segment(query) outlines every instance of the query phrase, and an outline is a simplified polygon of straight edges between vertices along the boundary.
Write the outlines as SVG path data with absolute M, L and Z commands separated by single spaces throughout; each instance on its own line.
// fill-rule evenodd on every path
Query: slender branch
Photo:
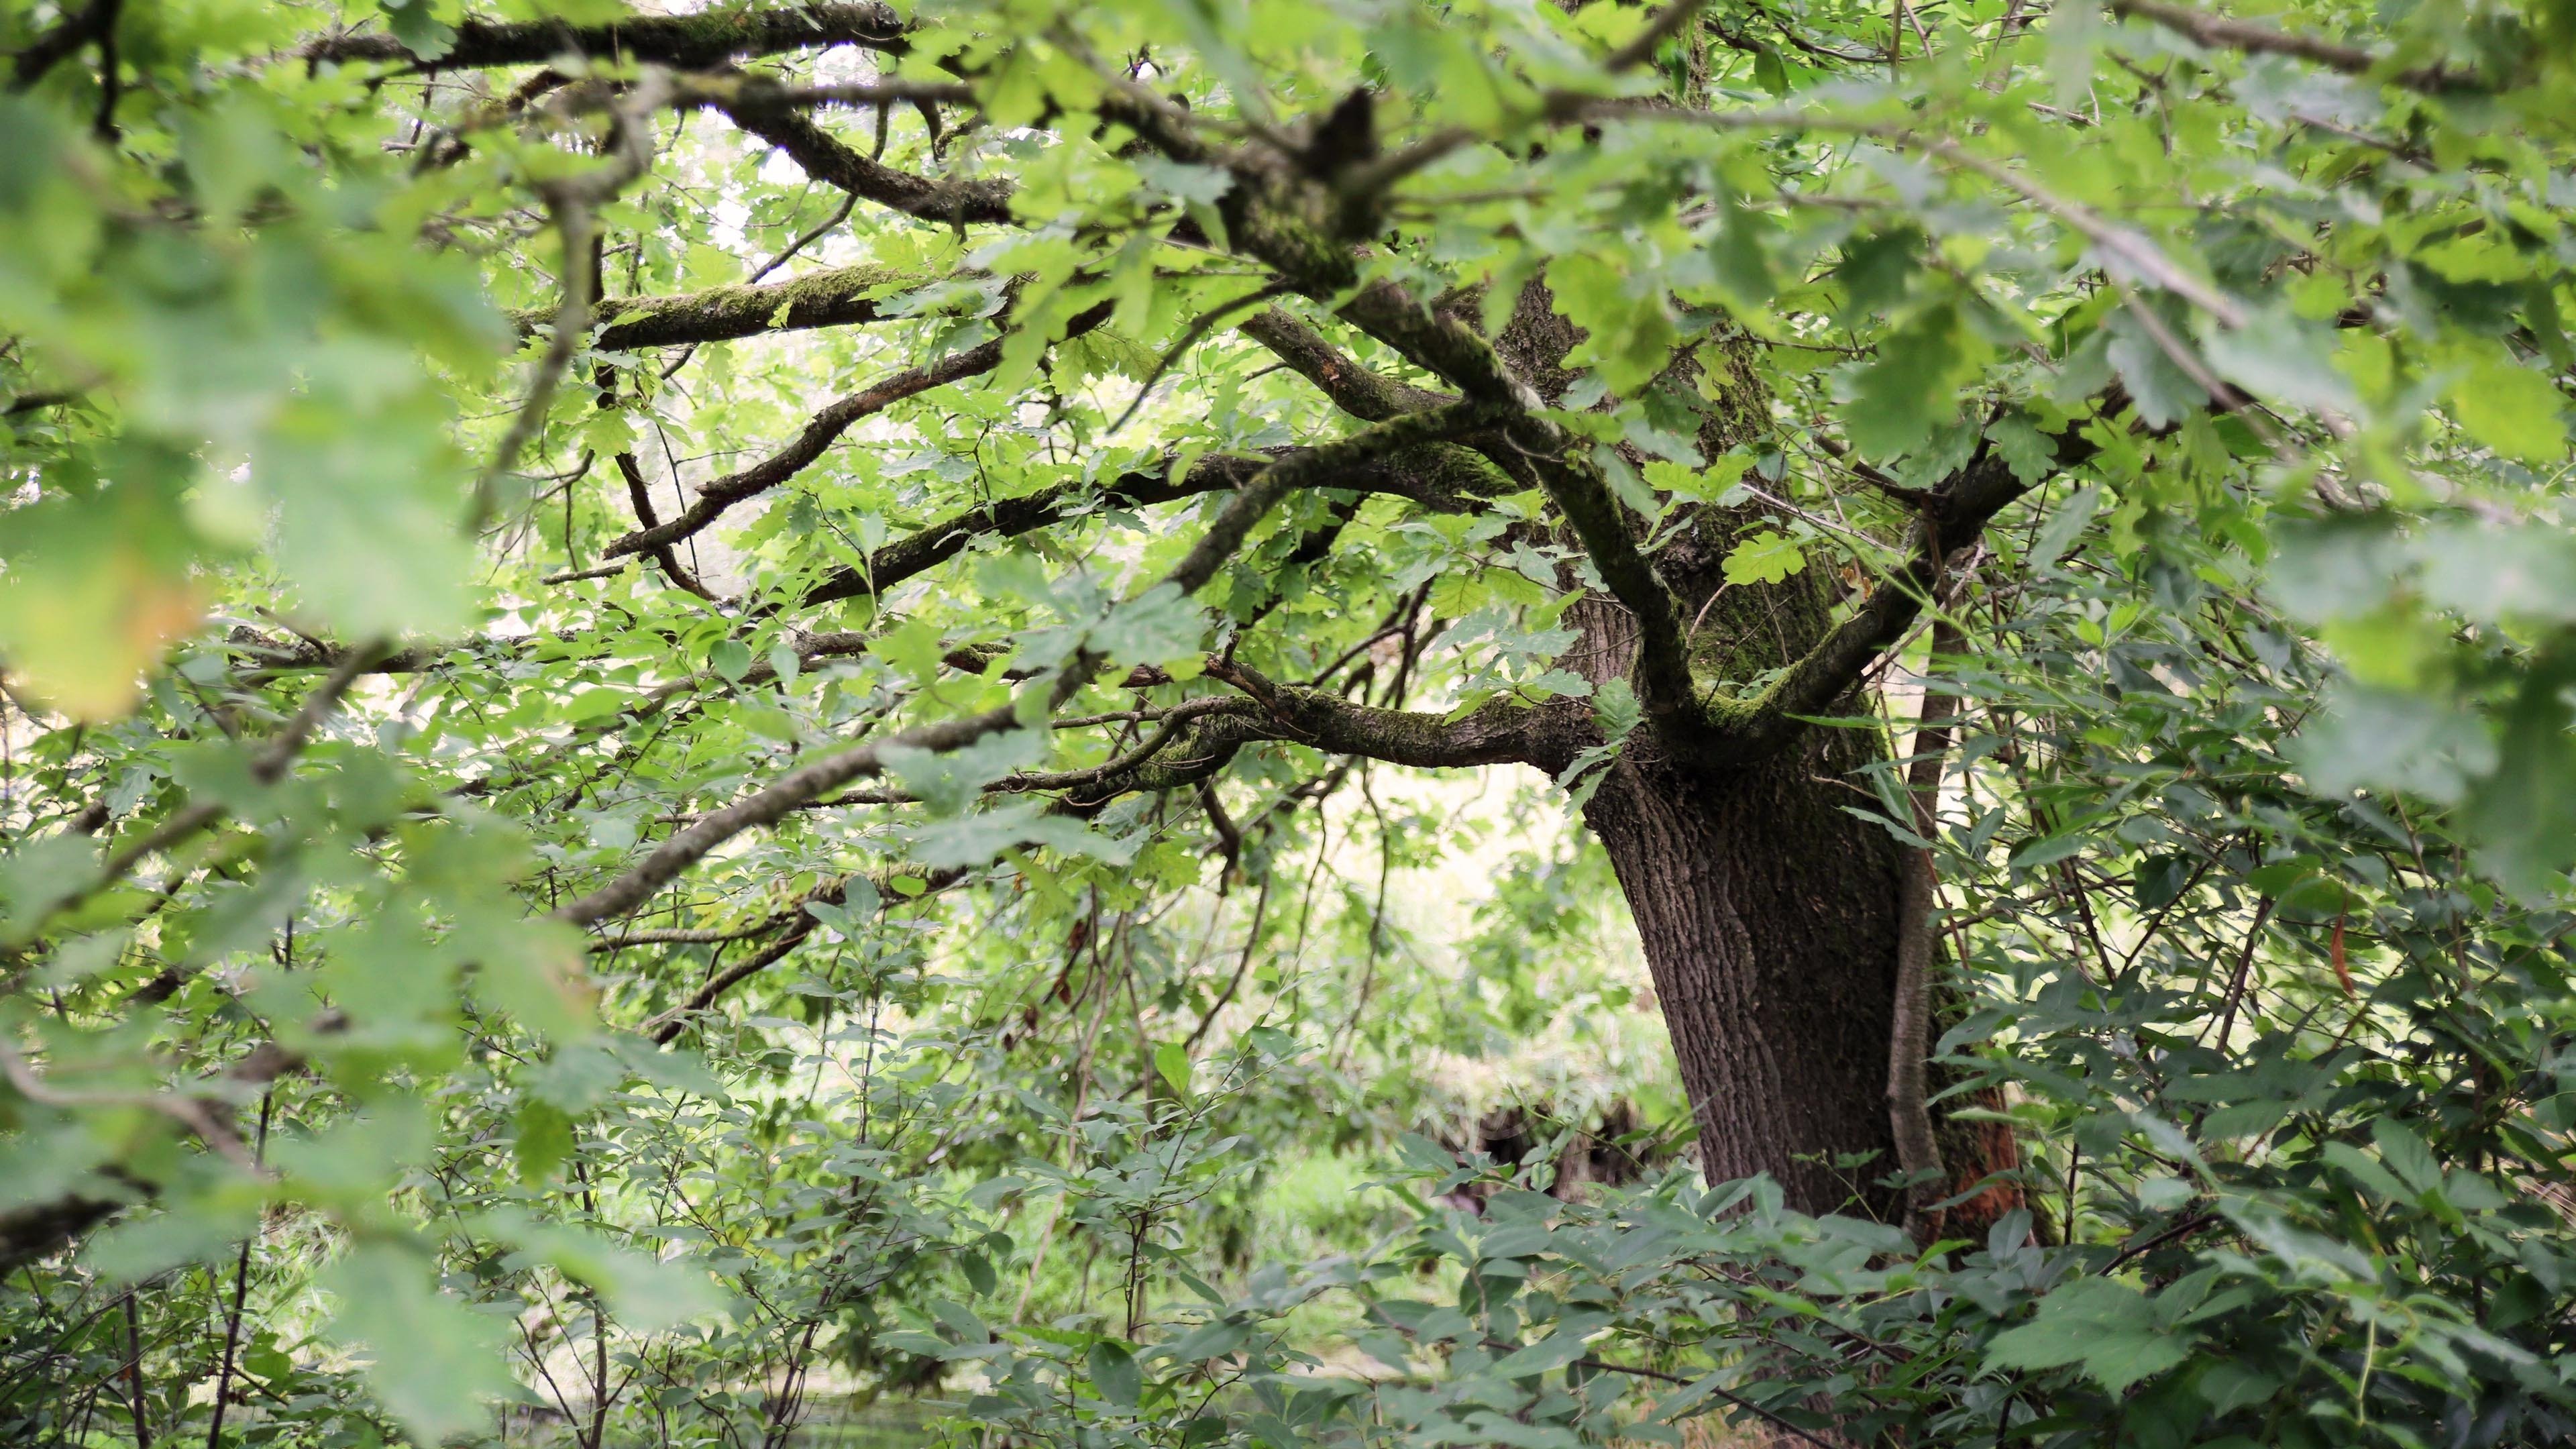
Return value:
M 1901 851 L 1897 933 L 1897 975 L 1886 1092 L 1897 1165 L 1910 1177 L 1905 1225 L 1917 1242 L 1927 1242 L 1940 1225 L 1937 1204 L 1946 1194 L 1947 1174 L 1935 1134 L 1926 1081 L 1936 933 L 1937 874 L 1933 851 L 1928 846 Z M 1959 652 L 1962 641 L 1957 627 L 1944 618 L 1935 625 L 1907 779 L 1914 833 L 1927 841 L 1936 840 L 1938 794 L 1959 701 L 1955 693 L 1936 687 L 1935 674 L 1943 659 Z
M 1157 732 L 1138 744 L 1097 766 L 1058 772 L 1027 772 L 1007 777 L 990 788 L 994 793 L 1026 793 L 1042 791 L 1072 791 L 1105 781 L 1138 768 L 1168 747 L 1190 723 L 1205 716 L 1242 711 L 1246 702 L 1226 696 L 1209 696 L 1184 702 L 1165 712 Z
M 2218 1213 L 2202 1212 L 2189 1215 L 2120 1249 L 2095 1272 L 2100 1275 L 2110 1275 L 2133 1259 L 2157 1248 L 2223 1221 Z
M 1237 966 L 1222 993 L 1206 1010 L 1198 1024 L 1182 1043 L 1184 1054 L 1194 1053 L 1213 1027 L 1224 1009 L 1231 1004 L 1245 978 L 1260 941 L 1267 908 L 1273 885 L 1273 872 L 1264 869 Z
M 1820 1449 L 1838 1449 L 1833 1443 L 1797 1426 L 1774 1412 L 1720 1387 L 1711 1386 L 1709 1392 L 1714 1396 L 1754 1414 L 1775 1426 Z M 1625 1365 L 1587 1357 L 1577 1361 L 1588 1369 L 1626 1374 L 1676 1385 L 1688 1385 L 1695 1382 L 1687 1377 L 1640 1366 Z
M 13 56 L 12 90 L 23 91 L 35 86 L 55 66 L 92 42 L 104 43 L 118 20 L 122 0 L 92 0 L 79 10 L 65 15 L 57 24 Z
M 649 484 L 633 451 L 619 451 L 613 460 L 626 486 L 630 503 L 641 527 L 617 542 L 640 539 L 650 540 L 666 530 L 657 517 Z M 653 541 L 630 550 L 611 545 L 609 556 L 638 552 L 650 557 L 674 585 L 713 602 L 717 596 L 681 564 L 669 541 Z
M 1655 50 L 1681 30 L 1706 6 L 1707 0 L 1670 0 L 1663 10 L 1654 15 L 1640 33 L 1605 58 L 1604 67 L 1610 74 L 1620 73 L 1652 60 Z
M 883 773 L 890 749 L 950 752 L 1002 731 L 1038 723 L 1090 681 L 1102 662 L 1087 651 L 1066 664 L 1040 696 L 972 716 L 921 725 L 882 740 L 839 751 L 802 766 L 754 794 L 707 815 L 671 836 L 634 868 L 595 891 L 552 912 L 554 919 L 586 925 L 630 910 L 719 845 L 746 830 L 772 825 L 808 801 L 851 780 Z M 1297 486 L 1311 486 L 1310 473 L 1328 470 L 1349 454 L 1362 454 L 1393 441 L 1426 440 L 1460 424 L 1461 418 L 1428 413 L 1392 423 L 1263 468 L 1218 513 L 1189 552 L 1158 585 L 1193 595 L 1234 554 L 1257 521 Z
M 582 926 L 627 913 L 722 843 L 745 831 L 774 824 L 802 803 L 853 779 L 882 773 L 888 749 L 947 753 L 1022 724 L 1016 703 L 983 713 L 921 725 L 880 740 L 829 754 L 790 772 L 755 793 L 704 816 L 665 840 L 641 863 L 595 891 L 554 910 L 552 918 Z M 1059 676 L 1048 694 L 1071 694 L 1065 683 L 1078 677 L 1070 667 Z
M 1246 485 L 1171 573 L 1167 581 L 1192 594 L 1212 578 L 1217 568 L 1238 548 L 1254 522 L 1290 492 L 1300 488 L 1349 486 L 1340 479 L 1352 470 L 1414 445 L 1443 442 L 1480 429 L 1490 421 L 1490 410 L 1477 403 L 1463 402 L 1419 413 L 1403 415 L 1334 442 L 1317 445 L 1276 458 Z
M 589 330 L 595 287 L 593 240 L 596 210 L 646 171 L 652 160 L 652 132 L 647 114 L 668 86 L 658 72 L 649 73 L 629 98 L 612 109 L 609 163 L 574 177 L 539 181 L 534 188 L 554 218 L 560 239 L 562 296 L 545 352 L 537 366 L 525 399 L 474 485 L 467 532 L 478 532 L 498 502 L 498 482 L 543 427 L 552 397 Z
M 2238 50 L 2260 54 L 2277 54 L 2304 59 L 2348 75 L 2370 76 L 2384 69 L 2386 59 L 2359 48 L 2315 37 L 2282 32 L 2241 20 L 2210 14 L 2165 0 L 2110 0 L 2110 9 L 2124 17 L 2142 19 L 2185 35 L 2205 48 Z M 2384 77 L 2403 88 L 2438 94 L 2480 89 L 2478 78 L 2440 65 L 2407 69 Z
M 1104 487 L 1058 484 L 1025 496 L 977 506 L 876 549 L 865 572 L 845 567 L 826 577 L 803 597 L 807 607 L 884 592 L 958 555 L 979 536 L 1014 537 L 1048 527 L 1093 504 L 1132 507 L 1151 506 L 1201 494 L 1239 490 L 1266 469 L 1304 457 L 1315 449 L 1288 447 L 1263 458 L 1224 454 L 1201 457 L 1181 479 L 1164 472 L 1127 474 Z M 1300 471 L 1301 485 L 1398 496 L 1438 512 L 1457 512 L 1490 481 L 1449 451 L 1433 445 L 1406 447 L 1389 444 L 1381 452 L 1364 448 L 1338 456 L 1339 469 Z
M 711 526 L 732 505 L 786 482 L 815 461 L 853 425 L 904 399 L 993 370 L 1002 362 L 1007 338 L 998 336 L 982 344 L 888 376 L 861 391 L 838 399 L 818 411 L 790 444 L 756 464 L 698 486 L 698 499 L 671 520 L 647 526 L 611 542 L 602 552 L 603 559 L 664 549 Z M 1080 336 L 1107 321 L 1115 304 L 1101 303 L 1066 322 L 1064 337 Z
M 2057 195 L 2025 174 L 1946 139 L 1922 134 L 1907 123 L 1853 119 L 1820 112 L 1761 110 L 1711 112 L 1630 99 L 1566 97 L 1549 119 L 1621 119 L 1698 125 L 1717 130 L 1815 131 L 1866 137 L 1938 158 L 2001 185 L 2093 242 L 2104 253 L 2117 258 L 2142 279 L 2185 298 L 2233 328 L 2245 325 L 2249 316 L 2240 303 L 2178 265 L 2143 234 L 2106 218 L 2080 203 Z
M 819 923 L 801 901 L 785 924 L 786 932 L 767 946 L 711 977 L 683 1002 L 646 1023 L 642 1032 L 657 1044 L 667 1045 L 685 1031 L 690 1019 L 711 1006 L 734 986 L 784 959 L 808 938 Z M 881 882 L 876 892 L 880 910 L 892 903 L 934 895 L 965 879 L 969 872 L 960 866 L 928 873 L 923 891 L 910 898 L 899 896 Z M 835 905 L 846 903 L 847 879 L 809 897 L 807 901 Z
M 1938 506 L 1922 513 L 1908 531 L 1906 563 L 1878 585 L 1864 604 L 1785 670 L 1757 699 L 1723 710 L 1719 728 L 1732 750 L 1755 753 L 1778 746 L 1798 729 L 1796 717 L 1820 713 L 1861 679 L 1885 648 L 1902 639 L 1933 592 L 1952 553 L 1973 542 L 1993 516 L 2028 491 L 2001 456 L 1983 451 L 1936 489 Z M 2092 446 L 2073 431 L 2058 436 L 2055 466 L 2069 468 L 2091 454 Z
M 855 209 L 858 198 L 845 193 L 841 202 L 826 219 L 799 235 L 744 279 L 746 284 L 758 284 L 799 255 L 808 247 L 845 223 Z
M 675 87 L 671 104 L 727 107 L 738 104 L 770 108 L 808 109 L 822 107 L 875 108 L 900 104 L 925 105 L 971 105 L 976 99 L 973 88 L 965 83 L 886 78 L 867 82 L 797 85 L 782 84 L 766 76 L 740 74 L 688 76 Z
M 963 179 L 934 180 L 891 168 L 840 141 L 798 109 L 754 90 L 728 100 L 706 102 L 724 111 L 740 127 L 767 140 L 791 157 L 808 175 L 881 206 L 923 220 L 952 225 L 1016 223 L 1010 207 L 1014 189 L 1008 181 Z
M 138 1108 L 152 1111 L 178 1122 L 209 1147 L 247 1171 L 257 1174 L 264 1172 L 230 1128 L 217 1120 L 205 1102 L 192 1096 L 168 1092 L 80 1091 L 58 1088 L 40 1078 L 12 1044 L 0 1040 L 0 1073 L 22 1097 L 43 1105 L 69 1109 L 96 1106 Z
M 130 1287 L 121 1296 L 126 1334 L 127 1359 L 123 1367 L 129 1391 L 136 1449 L 150 1449 L 151 1443 L 146 1396 L 142 1372 L 142 1349 L 139 1330 L 139 1319 L 133 1291 Z M 219 1424 L 221 1405 L 219 1396 L 217 1408 Z
M 766 934 L 788 924 L 785 915 L 765 918 L 747 926 L 700 928 L 656 928 L 631 930 L 616 937 L 592 941 L 587 949 L 593 953 L 610 953 L 638 945 L 675 944 L 720 944 Z
M 1191 722 L 1209 715 L 1243 712 L 1248 702 L 1228 696 L 1208 696 L 1188 701 L 1160 713 L 1158 731 L 1134 747 L 1096 766 L 1059 771 L 1013 773 L 983 787 L 984 795 L 1080 791 L 1083 787 L 1107 784 L 1133 772 L 1171 745 Z M 897 789 L 854 791 L 807 803 L 811 808 L 918 803 L 919 797 Z M 1064 728 L 1068 721 L 1056 720 L 1055 727 Z M 1089 804 L 1105 803 L 1106 796 Z
M 2226 1056 L 2239 1008 L 2244 998 L 2251 966 L 2264 929 L 2277 903 L 2274 897 L 2267 895 L 2261 898 L 2254 918 L 2247 930 L 2230 982 L 2222 1015 L 2214 1025 L 2214 1043 L 2222 1056 Z
M 1102 436 L 1114 435 L 1121 431 L 1150 398 L 1154 389 L 1175 363 L 1227 317 L 1247 307 L 1258 305 L 1291 290 L 1287 283 L 1272 282 L 1251 293 L 1216 305 L 1196 317 L 1180 338 L 1165 351 L 1140 385 L 1134 398 L 1112 423 L 1102 430 Z
M 253 760 L 248 773 L 261 785 L 274 785 L 306 746 L 315 730 L 376 656 L 380 646 L 368 645 L 347 650 L 326 680 L 309 693 L 298 710 Z M 79 898 L 95 894 L 129 874 L 137 864 L 219 820 L 226 808 L 215 801 L 200 799 L 187 804 L 146 837 L 114 852 L 102 867 L 99 877 Z
M 240 1243 L 231 1303 L 226 1315 L 223 1348 L 214 1387 L 214 1403 L 206 1443 L 207 1449 L 221 1449 L 223 1425 L 229 1403 L 246 1302 L 249 1257 L 260 1232 L 256 1229 Z M 262 1094 L 253 1154 L 254 1162 L 264 1161 L 264 1149 L 272 1118 L 274 1087 Z M 292 924 L 288 926 L 291 962 Z

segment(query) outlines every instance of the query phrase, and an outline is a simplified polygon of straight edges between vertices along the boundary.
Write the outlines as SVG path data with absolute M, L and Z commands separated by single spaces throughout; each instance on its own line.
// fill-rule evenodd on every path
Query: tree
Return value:
M 2013 879 L 2059 895 L 2116 987 L 2075 858 L 2119 805 L 2072 730 L 2029 761 L 1993 654 L 2095 537 L 2136 594 L 2093 599 L 2101 655 L 2140 608 L 2218 610 L 2206 648 L 2340 661 L 2324 711 L 2289 751 L 2317 798 L 2409 790 L 2441 809 L 2515 901 L 2553 900 L 2576 853 L 2564 671 L 2571 563 L 2556 512 L 2567 452 L 2565 15 L 2432 5 L 2387 18 L 2311 4 L 2259 24 L 2147 0 L 2090 6 L 1381 8 L 743 6 L 672 15 L 411 2 L 382 9 L 52 6 L 12 16 L 15 89 L 0 113 L 14 478 L 0 644 L 36 776 L 9 861 L 10 1081 L 53 1112 L 61 1168 L 3 1217 L 11 1265 L 48 1257 L 145 1199 L 277 1179 L 232 1108 L 307 1070 L 383 1121 L 498 1016 L 541 1039 L 579 1040 L 593 1011 L 664 1046 L 715 1029 L 858 920 L 957 888 L 1026 894 L 1056 930 L 1098 931 L 1096 894 L 1268 876 L 1262 832 L 1370 768 L 1534 767 L 1596 836 L 1637 925 L 1711 1182 L 1767 1175 L 1786 1205 L 1978 1241 L 2035 1203 L 1996 1074 L 1933 1042 L 1982 1022 L 1935 862 L 1996 843 L 1956 813 L 1950 715 L 1979 703 L 1971 749 L 2041 771 Z M 183 1083 L 117 1042 L 246 948 L 274 951 L 256 989 L 191 1006 L 244 1028 Z M 381 1209 L 351 1201 L 348 1277 L 430 1312 Z M 522 1171 L 563 1170 L 572 1108 L 539 1092 L 517 1111 Z M 622 1271 L 530 1234 L 587 1296 L 602 1364 Z M 1244 980 L 1194 984 L 1173 1090 Z M 308 988 L 287 944 L 312 893 L 338 893 Z M 99 1113 L 143 1114 L 175 1159 L 98 1136 Z M 389 1406 L 424 1434 L 456 1424 L 424 1398 Z M 122 1073 L 101 1089 L 63 1085 L 86 1054 Z M 2105 662 L 2125 688 L 2173 676 Z

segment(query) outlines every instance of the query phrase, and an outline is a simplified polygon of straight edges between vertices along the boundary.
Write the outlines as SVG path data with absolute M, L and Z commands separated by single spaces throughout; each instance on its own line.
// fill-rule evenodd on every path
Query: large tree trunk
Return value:
M 1882 742 L 1869 731 L 1815 727 L 1793 746 L 1731 770 L 1695 769 L 1661 757 L 1640 729 L 1585 808 L 1631 905 L 1699 1132 L 1702 1168 L 1711 1182 L 1768 1173 L 1793 1209 L 1903 1220 L 1907 1194 L 1880 1181 L 1899 1172 L 1888 1094 L 1899 954 L 1901 846 L 1887 831 L 1842 807 L 1871 801 L 1861 768 L 1881 757 Z M 1671 517 L 1654 566 L 1688 621 L 1692 670 L 1704 680 L 1745 684 L 1801 655 L 1829 629 L 1842 587 L 1817 566 L 1767 584 L 1728 584 L 1722 563 L 1741 534 L 1786 520 L 1750 506 Z M 1775 424 L 1741 338 L 1717 337 L 1678 359 L 1661 383 L 1711 399 L 1697 433 L 1705 457 L 1760 444 Z M 1561 363 L 1581 334 L 1556 312 L 1543 281 L 1522 290 L 1496 348 L 1522 380 L 1553 403 L 1574 379 Z M 1564 617 L 1580 636 L 1560 662 L 1600 686 L 1629 675 L 1637 650 L 1635 621 L 1612 600 L 1580 599 Z M 1952 1193 L 2014 1163 L 2010 1133 L 1938 1123 Z M 1993 1192 L 1933 1222 L 1946 1230 L 1975 1232 L 2021 1198 Z M 1839 712 L 1865 712 L 1858 689 Z
M 1782 1186 L 1788 1206 L 1810 1212 L 1843 1211 L 1892 1220 L 1902 1213 L 1902 1197 L 1877 1182 L 1895 1169 L 1886 1092 L 1895 981 L 1900 855 L 1887 831 L 1846 813 L 1850 746 L 1824 739 L 1739 772 L 1713 776 L 1661 763 L 1622 764 L 1586 808 L 1632 909 L 1698 1127 L 1703 1169 L 1711 1182 L 1767 1173 Z

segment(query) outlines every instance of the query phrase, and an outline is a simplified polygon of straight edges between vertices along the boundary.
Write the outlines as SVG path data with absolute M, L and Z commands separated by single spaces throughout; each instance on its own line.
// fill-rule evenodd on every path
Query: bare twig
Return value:
M 1166 350 L 1140 386 L 1136 395 L 1115 421 L 1100 432 L 1103 437 L 1114 436 L 1132 419 L 1150 397 L 1154 389 L 1178 359 L 1226 318 L 1249 307 L 1256 306 L 1295 290 L 1289 283 L 1274 282 L 1251 293 L 1217 305 L 1195 319 L 1179 340 Z
M 263 785 L 276 784 L 356 678 L 363 674 L 382 652 L 382 643 L 373 643 L 348 650 L 325 681 L 308 695 L 298 711 L 256 757 L 250 767 L 251 778 Z M 224 806 L 210 800 L 196 800 L 187 805 L 143 839 L 111 854 L 97 881 L 83 894 L 82 899 L 125 877 L 138 863 L 214 822 L 224 814 Z
M 1752 1413 L 1778 1428 L 1822 1449 L 1837 1449 L 1834 1444 L 1794 1424 L 1770 1410 L 1720 1387 L 1710 1385 L 1709 1391 L 1711 1395 Z M 1576 1362 L 1589 1369 L 1626 1374 L 1676 1385 L 1691 1385 L 1697 1381 L 1684 1376 L 1644 1367 L 1614 1363 L 1586 1356 Z

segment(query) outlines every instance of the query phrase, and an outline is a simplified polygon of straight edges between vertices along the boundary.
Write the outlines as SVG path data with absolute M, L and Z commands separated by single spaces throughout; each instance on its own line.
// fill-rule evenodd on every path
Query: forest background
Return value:
M 2576 257 L 2576 11 L 2565 2 L 2289 0 L 2222 13 L 2161 0 L 1468 0 L 934 0 L 627 9 L 603 0 L 7 0 L 0 38 L 0 1435 L 42 1445 L 736 1445 L 825 1443 L 852 1412 L 897 1403 L 908 1442 L 1099 1449 L 1652 1443 L 2538 1445 L 2576 1437 L 2576 901 L 2576 537 L 2568 519 Z

